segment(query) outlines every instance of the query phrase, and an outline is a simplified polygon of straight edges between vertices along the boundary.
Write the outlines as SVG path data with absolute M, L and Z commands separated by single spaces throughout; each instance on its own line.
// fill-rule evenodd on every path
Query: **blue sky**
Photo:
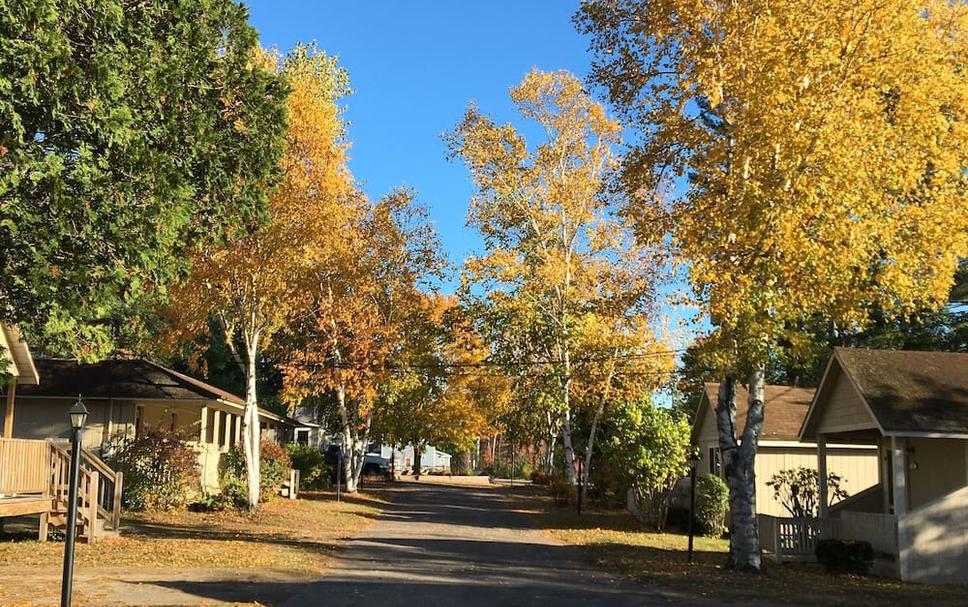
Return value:
M 507 90 L 535 66 L 544 70 L 567 69 L 583 77 L 589 66 L 586 41 L 577 33 L 570 20 L 579 3 L 567 0 L 451 2 L 426 0 L 347 2 L 274 1 L 264 0 L 249 3 L 252 24 L 259 30 L 262 44 L 286 51 L 299 41 L 314 41 L 328 53 L 337 55 L 348 70 L 355 93 L 346 99 L 351 141 L 351 169 L 370 197 L 377 197 L 402 183 L 416 188 L 422 201 L 429 205 L 447 253 L 455 266 L 480 243 L 474 231 L 465 227 L 466 206 L 472 190 L 465 168 L 458 162 L 448 162 L 440 135 L 457 124 L 470 101 L 476 101 L 483 111 L 504 122 L 514 117 Z
M 261 0 L 249 3 L 252 24 L 259 30 L 262 43 L 285 52 L 297 43 L 314 41 L 329 54 L 337 55 L 349 73 L 354 93 L 347 99 L 352 171 L 370 197 L 376 198 L 397 185 L 411 185 L 431 211 L 447 255 L 455 266 L 482 244 L 475 231 L 465 226 L 466 207 L 472 190 L 465 168 L 458 162 L 448 162 L 440 135 L 457 124 L 470 101 L 501 122 L 516 119 L 507 91 L 533 67 L 545 70 L 567 69 L 584 79 L 591 63 L 587 39 L 578 33 L 571 21 L 579 0 L 489 0 L 473 1 L 413 0 L 323 1 Z M 674 324 L 687 311 L 666 306 L 664 312 Z

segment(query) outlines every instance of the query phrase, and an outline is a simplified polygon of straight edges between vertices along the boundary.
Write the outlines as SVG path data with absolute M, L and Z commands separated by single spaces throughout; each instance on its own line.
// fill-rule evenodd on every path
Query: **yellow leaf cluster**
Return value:
M 658 0 L 647 2 L 592 3 L 583 13 L 607 58 L 595 74 L 646 139 L 629 157 L 625 175 L 641 234 L 655 241 L 670 235 L 678 256 L 690 265 L 690 277 L 713 319 L 741 354 L 760 359 L 789 326 L 818 316 L 844 326 L 864 325 L 873 309 L 892 317 L 939 306 L 945 301 L 958 257 L 968 253 L 968 178 L 968 80 L 964 72 L 968 55 L 968 9 L 963 3 L 940 0 L 877 0 L 702 2 L 691 0 Z M 688 176 L 688 189 L 680 196 L 675 184 Z

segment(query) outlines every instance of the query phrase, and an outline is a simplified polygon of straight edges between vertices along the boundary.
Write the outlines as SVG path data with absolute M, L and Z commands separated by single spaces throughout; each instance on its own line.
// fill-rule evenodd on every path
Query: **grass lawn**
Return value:
M 253 513 L 232 511 L 204 513 L 183 511 L 151 513 L 124 513 L 121 536 L 106 538 L 94 545 L 78 544 L 76 550 L 76 575 L 109 578 L 116 572 L 152 575 L 173 570 L 204 570 L 207 575 L 223 575 L 227 578 L 250 574 L 313 578 L 321 572 L 341 539 L 354 535 L 380 514 L 382 501 L 377 493 L 353 495 L 338 504 L 330 494 L 306 492 L 297 500 L 275 499 Z M 0 538 L 0 604 L 9 604 L 23 598 L 37 586 L 40 572 L 58 589 L 64 544 L 56 541 L 36 542 L 36 521 L 33 517 L 29 528 L 19 533 L 8 524 L 8 533 Z
M 735 573 L 722 568 L 729 548 L 726 540 L 696 537 L 694 564 L 686 563 L 687 536 L 674 533 L 657 533 L 644 530 L 634 518 L 621 511 L 586 511 L 580 518 L 571 510 L 549 509 L 535 516 L 538 524 L 566 543 L 586 547 L 589 558 L 605 569 L 659 586 L 672 593 L 730 602 L 762 601 L 770 604 L 809 605 L 851 605 L 877 607 L 893 604 L 908 607 L 968 606 L 968 587 L 923 585 L 904 583 L 894 580 L 852 575 L 831 575 L 814 565 L 767 563 L 766 572 L 760 575 Z

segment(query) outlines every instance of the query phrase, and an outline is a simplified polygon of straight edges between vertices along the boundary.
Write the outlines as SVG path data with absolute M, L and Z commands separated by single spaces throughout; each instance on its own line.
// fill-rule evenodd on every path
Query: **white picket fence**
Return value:
M 876 553 L 895 556 L 898 552 L 897 518 L 891 515 L 845 511 L 839 519 L 793 518 L 758 515 L 759 533 L 762 548 L 772 553 L 774 560 L 779 562 L 792 561 L 813 561 L 818 540 L 834 538 L 869 542 Z

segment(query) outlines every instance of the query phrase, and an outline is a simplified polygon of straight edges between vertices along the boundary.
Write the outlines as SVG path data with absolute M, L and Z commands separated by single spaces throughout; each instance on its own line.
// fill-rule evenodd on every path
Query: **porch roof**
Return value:
M 36 385 L 39 381 L 39 376 L 29 349 L 18 328 L 12 325 L 0 324 L 0 355 L 7 359 L 11 366 L 6 371 L 15 377 L 19 385 Z
M 76 397 L 79 393 L 86 399 L 112 398 L 116 399 L 190 401 L 218 401 L 238 407 L 245 407 L 245 401 L 238 396 L 200 380 L 144 359 L 110 359 L 85 365 L 74 359 L 36 358 L 35 363 L 44 380 L 40 385 L 24 386 L 18 390 L 18 396 L 29 397 Z M 259 412 L 261 417 L 288 424 L 292 423 L 285 418 L 260 407 Z
M 801 439 L 814 439 L 816 434 L 816 422 L 826 405 L 830 378 L 836 375 L 830 371 L 835 367 L 844 373 L 866 406 L 882 435 L 909 436 L 968 436 L 968 353 L 874 350 L 836 347 L 800 432 Z

